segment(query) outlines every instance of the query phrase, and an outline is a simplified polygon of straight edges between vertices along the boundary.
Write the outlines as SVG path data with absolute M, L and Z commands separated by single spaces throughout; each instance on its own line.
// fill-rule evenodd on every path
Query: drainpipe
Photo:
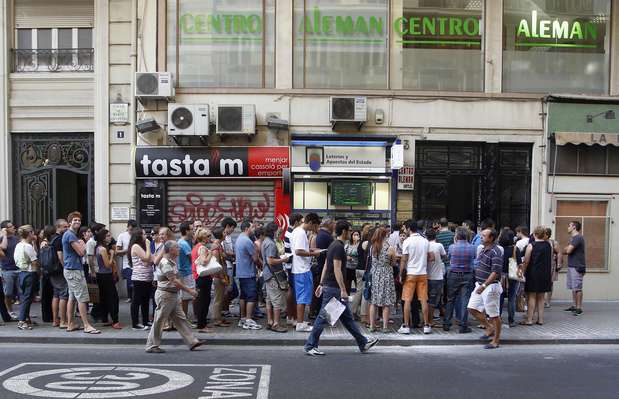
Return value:
M 138 11 L 138 0 L 131 0 L 131 46 L 130 53 L 131 75 L 129 78 L 130 84 L 130 107 L 129 128 L 131 131 L 131 144 L 130 159 L 132 182 L 134 186 L 129 199 L 130 207 L 130 216 L 132 219 L 136 219 L 136 198 L 135 171 L 135 158 L 134 154 L 137 141 L 137 133 L 135 128 L 136 108 L 136 100 L 134 95 L 135 79 L 135 73 L 137 70 L 137 49 Z

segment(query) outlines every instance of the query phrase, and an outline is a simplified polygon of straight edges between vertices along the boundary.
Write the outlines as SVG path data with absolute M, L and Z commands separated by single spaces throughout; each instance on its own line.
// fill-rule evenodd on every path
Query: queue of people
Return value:
M 549 228 L 538 226 L 531 237 L 526 227 L 496 229 L 493 221 L 487 218 L 476 231 L 470 221 L 456 227 L 444 218 L 435 222 L 407 220 L 403 225 L 386 226 L 365 224 L 357 231 L 345 220 L 322 219 L 315 213 L 290 215 L 290 227 L 284 232 L 274 221 L 264 225 L 252 219 L 244 219 L 237 228 L 237 221 L 227 217 L 213 229 L 204 228 L 199 221 L 185 221 L 178 226 L 179 240 L 168 226 L 145 232 L 131 219 L 116 241 L 102 223 L 81 226 L 81 214 L 74 212 L 37 234 L 29 224 L 16 229 L 9 220 L 1 223 L 0 252 L 3 286 L 0 314 L 5 322 L 16 321 L 18 329 L 31 330 L 35 324 L 29 314 L 32 302 L 41 295 L 43 320 L 69 332 L 102 333 L 89 320 L 101 322 L 101 326 L 120 330 L 118 283 L 125 279 L 133 330 L 150 332 L 146 348 L 148 353 L 160 353 L 161 331 L 177 330 L 192 350 L 205 343 L 193 334 L 210 334 L 218 328 L 265 329 L 275 333 L 298 332 L 310 333 L 304 349 L 311 355 L 322 355 L 317 345 L 326 320 L 324 307 L 333 297 L 347 305 L 340 319 L 364 353 L 378 342 L 361 334 L 356 322 L 365 324 L 371 333 L 392 333 L 393 314 L 402 311 L 402 324 L 396 332 L 407 335 L 417 327 L 426 335 L 439 326 L 448 332 L 455 321 L 461 334 L 470 333 L 469 314 L 479 322 L 488 349 L 499 348 L 504 305 L 507 301 L 507 322 L 510 327 L 544 325 L 544 308 L 548 307 L 558 271 L 568 263 L 568 286 L 572 291 L 574 304 L 565 310 L 582 316 L 582 281 L 586 271 L 585 244 L 578 221 L 569 224 L 570 242 L 562 249 Z M 518 323 L 514 317 L 524 291 L 526 298 L 526 317 Z M 238 323 L 232 321 L 231 303 L 239 301 Z M 14 312 L 15 300 L 19 298 L 19 314 Z M 95 283 L 97 300 L 92 298 Z M 264 302 L 266 314 L 259 309 Z

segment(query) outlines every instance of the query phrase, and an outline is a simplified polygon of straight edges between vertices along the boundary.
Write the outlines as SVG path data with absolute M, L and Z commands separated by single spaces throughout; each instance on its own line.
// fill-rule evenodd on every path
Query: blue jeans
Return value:
M 122 276 L 126 281 L 127 295 L 128 299 L 133 297 L 133 283 L 131 278 L 132 276 L 132 269 L 130 268 L 123 268 L 121 272 Z
M 34 298 L 35 294 L 38 290 L 38 274 L 34 272 L 30 272 L 20 271 L 19 276 L 19 286 L 21 291 L 20 304 L 19 317 L 19 321 L 25 321 L 30 319 L 30 308 Z
M 470 296 L 474 287 L 472 283 L 472 272 L 467 272 L 465 273 L 449 271 L 447 274 L 447 301 L 444 319 L 444 325 L 450 327 L 451 325 L 451 321 L 456 303 L 459 307 L 460 315 L 460 329 L 463 330 L 467 328 L 468 318 L 468 314 L 467 307 Z
M 508 323 L 514 323 L 515 321 L 516 306 L 517 294 L 520 288 L 521 283 L 519 281 L 515 280 L 508 279 L 508 289 L 501 294 L 500 303 L 501 316 L 502 314 L 505 297 L 507 296 L 508 300 Z
M 324 308 L 332 298 L 335 298 L 345 305 L 346 307 L 339 319 L 347 330 L 355 339 L 360 349 L 363 349 L 367 342 L 367 338 L 362 334 L 353 318 L 353 316 L 347 302 L 341 301 L 340 290 L 339 288 L 328 287 L 324 286 L 322 290 L 322 304 L 318 316 L 315 321 L 313 328 L 304 346 L 305 350 L 307 351 L 318 347 L 321 334 L 326 324 L 328 324 Z

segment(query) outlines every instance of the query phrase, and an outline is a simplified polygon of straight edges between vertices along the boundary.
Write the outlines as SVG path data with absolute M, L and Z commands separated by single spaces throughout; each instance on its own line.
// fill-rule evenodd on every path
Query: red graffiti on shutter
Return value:
M 188 193 L 184 200 L 170 203 L 168 207 L 168 222 L 171 224 L 178 224 L 184 221 L 188 221 L 201 220 L 206 227 L 213 228 L 220 225 L 221 221 L 226 217 L 231 217 L 239 223 L 245 218 L 252 217 L 265 222 L 269 222 L 272 220 L 263 220 L 268 213 L 273 211 L 273 202 L 272 195 L 264 193 L 261 199 L 255 200 L 242 196 L 234 197 L 228 197 L 224 194 L 219 194 L 211 202 L 198 193 Z

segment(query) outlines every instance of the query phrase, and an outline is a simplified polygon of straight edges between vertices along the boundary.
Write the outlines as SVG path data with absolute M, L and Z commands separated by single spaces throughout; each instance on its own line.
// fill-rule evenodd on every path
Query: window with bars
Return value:
M 86 71 L 90 72 L 94 70 L 93 28 L 29 28 L 27 29 L 16 29 L 15 42 L 13 72 L 50 72 L 73 71 Z
M 564 175 L 600 175 L 619 176 L 619 147 L 611 145 L 604 146 L 579 144 L 581 145 L 569 144 L 556 146 L 553 142 L 550 148 L 549 170 L 549 174 Z

